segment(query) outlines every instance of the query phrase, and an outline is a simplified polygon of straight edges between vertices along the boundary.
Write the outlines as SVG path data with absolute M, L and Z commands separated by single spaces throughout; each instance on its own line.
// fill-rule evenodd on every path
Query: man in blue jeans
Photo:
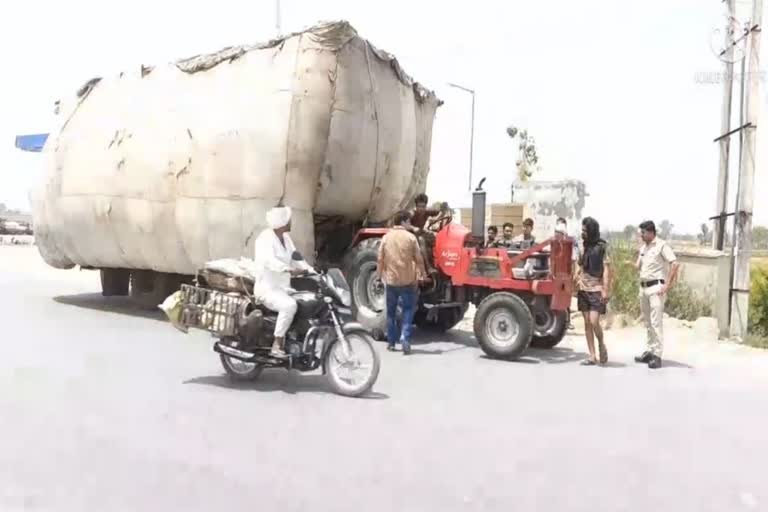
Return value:
M 426 274 L 424 262 L 417 238 L 407 228 L 411 215 L 404 211 L 396 214 L 394 218 L 394 227 L 383 238 L 379 249 L 377 271 L 386 287 L 387 327 L 388 350 L 394 351 L 397 340 L 401 343 L 404 355 L 410 354 L 410 345 L 413 319 L 418 302 L 418 282 L 422 280 Z M 399 301 L 402 308 L 402 330 L 398 329 L 397 320 L 397 307 Z

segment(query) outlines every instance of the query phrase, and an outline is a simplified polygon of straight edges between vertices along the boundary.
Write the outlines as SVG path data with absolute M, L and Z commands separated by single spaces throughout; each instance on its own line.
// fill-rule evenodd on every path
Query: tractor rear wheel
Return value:
M 371 238 L 363 241 L 354 248 L 347 259 L 346 274 L 349 281 L 352 293 L 352 307 L 353 317 L 369 331 L 376 340 L 384 340 L 386 331 L 386 296 L 384 283 L 378 278 L 377 271 L 378 250 L 381 244 L 381 238 Z
M 445 332 L 454 328 L 464 317 L 468 308 L 466 304 L 460 307 L 444 308 L 439 310 L 435 319 L 431 321 L 427 319 L 427 310 L 421 309 L 415 314 L 414 322 L 417 327 L 426 331 Z
M 534 315 L 534 332 L 531 346 L 535 348 L 550 349 L 560 343 L 565 336 L 569 323 L 569 314 L 565 311 L 557 311 L 547 310 L 545 311 L 537 311 Z
M 491 358 L 515 359 L 521 356 L 531 343 L 533 332 L 533 317 L 527 304 L 519 296 L 506 292 L 497 292 L 486 297 L 478 306 L 474 319 L 474 333 L 483 351 Z

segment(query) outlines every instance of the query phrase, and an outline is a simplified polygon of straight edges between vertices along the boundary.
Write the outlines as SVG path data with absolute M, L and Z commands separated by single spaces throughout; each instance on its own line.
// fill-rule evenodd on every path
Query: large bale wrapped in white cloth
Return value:
M 239 46 L 157 67 L 142 67 L 108 78 L 90 80 L 74 97 L 59 104 L 60 127 L 52 131 L 44 150 L 47 172 L 43 183 L 31 195 L 37 243 L 44 259 L 53 267 L 129 268 L 191 274 L 206 261 L 224 258 L 252 257 L 254 238 L 266 227 L 265 212 L 279 203 L 293 208 L 293 240 L 308 260 L 313 256 L 315 216 L 342 216 L 350 220 L 384 221 L 425 188 L 429 165 L 432 125 L 439 100 L 404 73 L 394 57 L 373 47 L 346 22 L 327 23 L 261 45 Z

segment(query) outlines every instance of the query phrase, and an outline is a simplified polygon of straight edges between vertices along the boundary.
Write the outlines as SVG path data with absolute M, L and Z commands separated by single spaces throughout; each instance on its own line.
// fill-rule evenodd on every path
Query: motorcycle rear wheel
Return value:
M 249 382 L 254 381 L 259 378 L 263 370 L 262 366 L 255 363 L 247 363 L 226 355 L 220 354 L 220 360 L 223 367 L 228 376 L 232 381 L 241 382 Z M 226 341 L 222 340 L 223 343 L 236 348 L 239 344 L 233 340 Z

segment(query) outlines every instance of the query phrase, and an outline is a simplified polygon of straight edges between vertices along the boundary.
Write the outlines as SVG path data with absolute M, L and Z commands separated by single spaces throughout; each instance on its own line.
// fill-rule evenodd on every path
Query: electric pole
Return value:
M 724 47 L 721 57 L 725 64 L 725 68 L 721 128 L 721 134 L 726 134 L 730 132 L 733 80 L 733 60 L 730 56 L 737 50 L 734 46 L 735 22 L 733 15 L 735 11 L 735 0 L 725 0 L 727 7 L 727 18 L 724 42 Z M 715 223 L 715 227 L 712 239 L 713 248 L 723 251 L 726 228 L 729 172 L 730 136 L 724 136 L 719 141 L 719 150 L 720 154 L 719 165 L 716 210 L 720 214 Z
M 754 0 L 752 18 L 749 24 L 748 49 L 749 66 L 747 71 L 748 87 L 746 98 L 746 122 L 744 126 L 743 148 L 741 154 L 737 207 L 735 214 L 735 243 L 734 251 L 735 259 L 732 291 L 730 335 L 743 341 L 747 334 L 750 285 L 750 260 L 752 253 L 752 230 L 753 196 L 757 145 L 756 134 L 760 110 L 760 42 L 763 13 L 762 0 Z

